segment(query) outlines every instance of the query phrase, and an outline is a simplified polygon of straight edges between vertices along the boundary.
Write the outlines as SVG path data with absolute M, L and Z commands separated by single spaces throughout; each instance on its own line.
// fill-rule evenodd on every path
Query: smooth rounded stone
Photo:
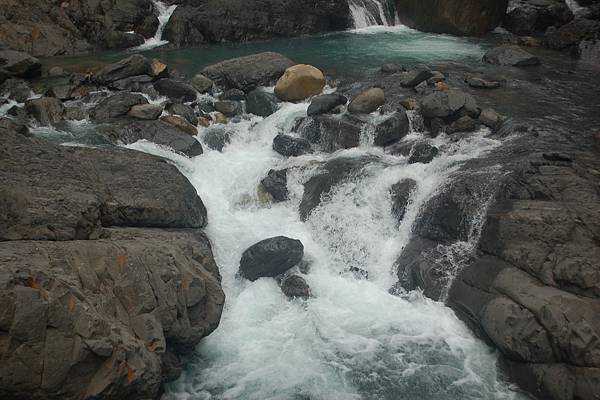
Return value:
M 93 80 L 98 83 L 104 85 L 109 85 L 117 81 L 134 76 L 147 75 L 150 67 L 150 62 L 146 57 L 136 54 L 112 64 L 110 64 L 104 67 L 93 76 Z
M 249 280 L 254 281 L 263 277 L 275 277 L 287 271 L 296 265 L 302 260 L 304 253 L 304 247 L 301 241 L 282 236 L 278 236 L 260 241 L 244 251 L 241 258 L 239 271 L 241 276 Z
M 479 121 L 484 125 L 492 129 L 498 128 L 502 122 L 502 117 L 494 110 L 490 108 L 487 108 L 482 110 L 479 116 Z
M 291 275 L 286 277 L 281 284 L 281 289 L 285 296 L 291 299 L 299 299 L 306 300 L 310 298 L 310 288 L 305 279 L 297 275 Z
M 226 144 L 230 143 L 231 139 L 231 131 L 221 126 L 213 126 L 203 132 L 202 136 L 202 140 L 210 149 L 218 151 L 222 151 Z
M 176 115 L 165 115 L 159 118 L 161 119 L 159 120 L 174 127 L 192 136 L 196 136 L 198 134 L 198 130 L 196 126 L 195 126 L 190 123 L 185 119 Z
M 198 119 L 192 107 L 186 104 L 180 103 L 170 103 L 166 106 L 166 110 L 171 114 L 178 115 L 184 118 L 191 124 L 195 126 L 198 125 Z
M 422 99 L 421 104 L 421 113 L 426 118 L 433 118 L 438 117 L 442 118 L 451 116 L 458 112 L 467 103 L 467 95 L 462 91 L 455 89 L 435 92 Z
M 345 116 L 339 117 L 326 114 L 311 117 L 307 117 L 301 120 L 294 130 L 311 143 L 318 145 L 322 151 L 331 153 L 341 149 L 345 149 L 357 147 L 360 145 L 361 130 L 363 123 L 362 121 L 358 122 L 350 119 Z
M 225 101 L 218 101 L 214 103 L 214 106 L 217 111 L 228 117 L 232 117 L 243 113 L 243 108 L 241 102 L 235 101 L 223 100 Z
M 377 146 L 386 147 L 404 138 L 409 132 L 410 125 L 408 117 L 405 111 L 402 109 L 389 115 L 382 121 L 375 124 L 374 143 Z
M 417 187 L 417 183 L 415 180 L 408 178 L 400 181 L 395 184 L 390 188 L 390 192 L 392 203 L 392 213 L 398 222 L 401 223 L 403 219 L 412 194 Z
M 54 97 L 62 101 L 66 101 L 74 98 L 73 93 L 74 85 L 68 83 L 64 84 L 55 85 L 51 87 L 46 91 L 45 95 L 49 97 Z
M 138 105 L 134 105 L 127 114 L 132 117 L 143 120 L 155 120 L 161 115 L 163 110 L 162 106 L 155 104 L 142 104 Z
M 502 45 L 489 50 L 483 57 L 483 61 L 490 64 L 504 66 L 514 66 L 518 67 L 527 66 L 536 66 L 541 64 L 539 58 L 514 45 Z
M 273 143 L 273 149 L 278 153 L 284 156 L 289 157 L 294 157 L 309 153 L 311 152 L 311 146 L 309 141 L 302 138 L 298 138 L 283 134 L 279 134 L 274 138 Z
M 246 103 L 246 112 L 252 114 L 259 116 L 266 117 L 270 116 L 278 110 L 278 102 L 276 96 L 270 93 L 265 92 L 258 89 L 255 89 L 247 94 L 245 97 Z
M 474 119 L 467 115 L 465 115 L 450 124 L 447 129 L 447 133 L 450 134 L 458 132 L 471 132 L 477 128 L 477 123 Z
M 329 113 L 339 106 L 344 106 L 348 101 L 347 97 L 335 93 L 333 94 L 326 94 L 317 96 L 312 99 L 307 111 L 307 115 L 312 116 L 322 114 Z
M 355 114 L 368 114 L 377 110 L 381 106 L 385 103 L 385 95 L 383 89 L 375 87 L 367 90 L 361 93 L 353 99 L 350 103 L 348 107 L 348 112 Z
M 439 152 L 438 148 L 427 143 L 417 143 L 413 148 L 410 155 L 408 162 L 410 164 L 421 163 L 425 164 L 429 163 L 437 156 Z
M 241 101 L 245 100 L 246 95 L 245 92 L 239 89 L 229 89 L 220 94 L 218 98 L 220 100 Z
M 404 87 L 415 87 L 423 82 L 425 82 L 433 76 L 433 72 L 427 67 L 419 67 L 410 70 L 402 75 L 400 79 L 400 84 Z
M 270 170 L 265 178 L 261 180 L 262 187 L 266 192 L 270 194 L 274 202 L 280 202 L 288 200 L 287 177 L 287 169 L 279 170 L 274 170 Z
M 275 94 L 281 101 L 299 101 L 321 93 L 326 83 L 325 77 L 321 71 L 314 66 L 303 64 L 299 64 L 288 68 L 283 75 L 278 81 L 275 87 Z
M 399 72 L 405 71 L 405 67 L 403 65 L 399 64 L 392 63 L 388 63 L 381 66 L 380 71 L 384 73 L 391 74 Z
M 287 68 L 295 64 L 291 60 L 280 54 L 272 52 L 264 52 L 262 53 L 226 60 L 206 67 L 202 70 L 202 74 L 214 81 L 220 87 L 224 89 L 235 88 L 240 89 L 247 93 L 261 86 L 271 86 L 283 75 Z
M 495 89 L 500 87 L 501 86 L 500 82 L 485 79 L 485 78 L 474 76 L 467 76 L 466 81 L 470 87 L 478 89 Z
M 18 51 L 5 49 L 0 49 L 0 70 L 4 71 L 5 75 L 5 79 L 9 77 L 16 77 L 30 79 L 41 76 L 42 66 L 38 59 L 26 53 Z
M 100 101 L 92 110 L 90 114 L 93 121 L 100 122 L 104 122 L 114 118 L 126 115 L 133 105 L 148 104 L 148 100 L 140 94 L 122 92 L 110 96 Z
M 174 100 L 185 102 L 190 102 L 196 100 L 197 94 L 194 88 L 190 85 L 173 79 L 168 78 L 160 79 L 154 83 L 154 87 L 160 95 L 162 95 Z
M 43 97 L 34 99 L 26 100 L 25 107 L 28 113 L 32 115 L 39 123 L 46 126 L 55 124 L 62 120 L 65 112 L 64 106 L 60 100 L 52 97 Z
M 191 84 L 198 92 L 202 94 L 211 92 L 214 84 L 214 82 L 203 74 L 197 74 L 191 79 Z

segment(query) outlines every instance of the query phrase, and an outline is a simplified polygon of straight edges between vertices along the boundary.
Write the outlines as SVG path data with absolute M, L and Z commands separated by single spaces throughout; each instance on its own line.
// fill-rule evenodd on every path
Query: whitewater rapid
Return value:
M 231 142 L 221 152 L 210 150 L 205 144 L 205 154 L 189 160 L 148 142 L 139 142 L 129 147 L 167 157 L 188 177 L 207 207 L 209 220 L 206 232 L 211 240 L 227 298 L 222 320 L 218 329 L 201 343 L 181 378 L 168 386 L 164 400 L 237 399 L 420 399 L 513 399 L 516 395 L 497 377 L 496 354 L 474 337 L 445 305 L 424 298 L 418 291 L 398 297 L 387 292 L 396 280 L 392 265 L 411 235 L 411 228 L 422 204 L 445 185 L 462 161 L 483 155 L 497 147 L 499 143 L 480 134 L 456 143 L 443 136 L 431 141 L 442 149 L 443 155 L 429 164 L 407 164 L 406 157 L 389 155 L 371 146 L 367 137 L 361 147 L 332 154 L 315 154 L 287 159 L 272 151 L 272 140 L 279 132 L 290 132 L 296 118 L 306 115 L 307 103 L 287 104 L 267 119 L 257 117 L 224 126 L 232 133 Z M 242 252 L 256 242 L 278 234 L 301 240 L 311 268 L 305 277 L 314 296 L 306 302 L 286 300 L 274 278 L 250 282 L 236 277 Z M 304 182 L 315 173 L 320 163 L 336 157 L 362 157 L 370 155 L 375 161 L 365 167 L 364 174 L 336 188 L 311 215 L 307 222 L 301 223 L 298 212 Z M 259 182 L 273 168 L 291 168 L 288 176 L 289 202 L 262 205 L 256 193 Z M 398 228 L 391 214 L 390 186 L 403 178 L 413 178 L 419 183 L 402 224 Z M 360 279 L 347 271 L 351 265 L 368 271 L 369 280 Z M 413 129 L 406 141 L 422 138 L 424 133 Z M 199 128 L 199 141 L 206 133 L 206 128 Z
M 158 14 L 157 19 L 158 17 L 159 24 L 155 33 L 153 37 L 149 38 L 141 45 L 132 49 L 134 51 L 143 51 L 152 49 L 156 47 L 162 46 L 170 42 L 162 39 L 162 35 L 165 27 L 171 17 L 173 13 L 177 7 L 177 4 L 168 5 L 163 2 L 159 0 L 153 0 L 154 6 Z

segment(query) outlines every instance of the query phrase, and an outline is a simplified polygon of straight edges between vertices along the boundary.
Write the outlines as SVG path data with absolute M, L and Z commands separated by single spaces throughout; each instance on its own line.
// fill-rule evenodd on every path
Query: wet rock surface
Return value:
M 304 247 L 300 241 L 282 236 L 267 239 L 255 244 L 246 250 L 242 255 L 240 263 L 240 275 L 249 280 L 254 281 L 262 277 L 275 277 L 287 271 L 299 263 L 302 259 L 304 252 Z

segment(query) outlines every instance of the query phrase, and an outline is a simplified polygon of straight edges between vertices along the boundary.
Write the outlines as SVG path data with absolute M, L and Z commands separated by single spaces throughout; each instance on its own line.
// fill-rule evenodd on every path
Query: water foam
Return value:
M 135 51 L 140 51 L 149 50 L 156 47 L 162 46 L 170 42 L 166 40 L 162 40 L 162 35 L 165 27 L 167 23 L 171 17 L 177 6 L 176 4 L 168 5 L 159 0 L 153 0 L 154 6 L 158 13 L 159 24 L 154 36 L 150 38 L 146 39 L 145 43 L 139 46 L 131 49 Z

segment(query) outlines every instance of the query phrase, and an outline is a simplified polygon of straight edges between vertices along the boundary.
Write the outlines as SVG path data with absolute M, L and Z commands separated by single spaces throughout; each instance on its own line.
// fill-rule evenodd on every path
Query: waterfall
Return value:
M 375 25 L 391 26 L 396 24 L 397 17 L 396 19 L 395 5 L 393 0 L 349 0 L 349 5 L 354 24 L 354 28 L 363 28 Z
M 134 50 L 147 50 L 164 45 L 168 43 L 168 41 L 162 39 L 163 30 L 177 6 L 176 4 L 168 5 L 159 0 L 153 0 L 154 6 L 158 13 L 159 24 L 154 36 L 150 38 L 146 39 L 145 43 L 135 48 Z
M 576 16 L 578 16 L 585 12 L 586 9 L 580 5 L 578 3 L 576 0 L 567 0 L 565 1 L 571 12 Z

